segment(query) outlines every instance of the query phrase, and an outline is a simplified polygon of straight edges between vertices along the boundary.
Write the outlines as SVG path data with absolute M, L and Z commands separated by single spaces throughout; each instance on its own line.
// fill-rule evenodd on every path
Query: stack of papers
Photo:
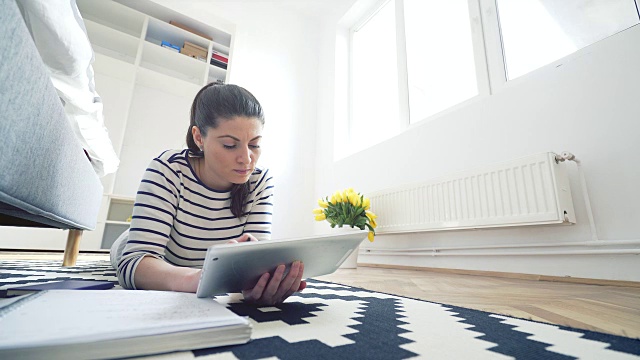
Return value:
M 7 359 L 32 358 L 62 359 L 93 358 L 97 359 L 135 356 L 246 343 L 250 340 L 251 326 L 247 319 L 235 314 L 211 298 L 197 298 L 194 294 L 162 291 L 94 290 L 71 291 L 67 290 L 50 290 L 8 299 L 2 299 L 0 311 L 0 358 Z

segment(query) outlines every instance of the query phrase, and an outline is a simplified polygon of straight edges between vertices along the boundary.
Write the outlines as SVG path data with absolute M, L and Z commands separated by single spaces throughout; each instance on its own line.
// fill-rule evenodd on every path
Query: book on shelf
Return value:
M 197 59 L 201 61 L 206 62 L 207 54 L 207 49 L 206 49 L 185 41 L 183 46 L 180 50 L 181 53 L 186 55 Z
M 213 58 L 210 60 L 210 64 L 221 68 L 226 70 L 228 66 L 227 63 L 222 62 L 217 60 Z
M 81 291 L 49 290 L 0 300 L 0 359 L 27 358 L 68 359 L 90 358 L 97 359 L 130 357 L 246 343 L 250 340 L 251 326 L 248 320 L 235 314 L 211 298 L 198 298 L 192 293 L 135 290 L 85 290 Z
M 16 287 L 5 290 L 7 296 L 14 296 L 32 293 L 40 291 L 51 290 L 102 290 L 109 289 L 114 287 L 114 283 L 109 281 L 81 280 L 65 280 L 61 281 L 57 281 L 31 285 Z
M 180 47 L 172 44 L 166 41 L 161 41 L 161 47 L 163 47 L 176 52 L 180 52 Z
M 212 58 L 224 63 L 228 63 L 228 56 L 218 52 L 214 50 L 212 50 Z
M 191 49 L 193 52 L 204 53 L 206 56 L 207 50 L 208 52 L 207 48 L 202 47 L 187 41 L 184 41 L 184 45 L 183 47 Z
M 199 53 L 191 51 L 190 49 L 186 48 L 181 48 L 180 51 L 180 53 L 193 58 L 197 59 L 201 61 L 206 62 L 206 54 L 203 55 Z

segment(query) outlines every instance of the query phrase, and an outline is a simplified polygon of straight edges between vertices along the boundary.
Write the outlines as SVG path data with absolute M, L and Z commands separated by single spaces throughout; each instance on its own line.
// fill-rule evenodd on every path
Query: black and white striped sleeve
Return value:
M 180 195 L 180 177 L 178 172 L 170 167 L 166 161 L 160 157 L 153 160 L 145 172 L 137 193 L 129 234 L 128 241 L 118 265 L 117 273 L 121 286 L 128 289 L 136 289 L 134 278 L 136 267 L 145 256 L 150 256 L 160 259 L 164 259 L 167 242 L 169 241 L 171 231 L 178 206 Z

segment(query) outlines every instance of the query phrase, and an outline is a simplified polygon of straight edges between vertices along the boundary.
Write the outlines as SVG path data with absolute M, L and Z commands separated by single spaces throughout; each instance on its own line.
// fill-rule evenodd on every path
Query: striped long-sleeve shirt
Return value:
M 134 274 L 137 266 L 144 256 L 152 256 L 177 266 L 194 267 L 201 267 L 208 247 L 216 243 L 223 243 L 237 238 L 244 233 L 250 233 L 260 240 L 270 239 L 271 231 L 273 188 L 273 181 L 267 169 L 256 168 L 250 178 L 250 193 L 244 206 L 249 215 L 239 218 L 235 217 L 230 211 L 230 192 L 216 190 L 208 187 L 198 179 L 188 160 L 194 153 L 186 150 L 168 150 L 153 160 L 145 172 L 137 193 L 127 243 L 118 265 L 117 272 L 120 284 L 125 288 L 136 289 Z

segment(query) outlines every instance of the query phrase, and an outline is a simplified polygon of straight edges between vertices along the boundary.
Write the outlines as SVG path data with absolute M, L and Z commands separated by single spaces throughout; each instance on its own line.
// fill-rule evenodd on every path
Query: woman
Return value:
M 208 246 L 217 243 L 268 240 L 270 235 L 272 212 L 273 182 L 268 170 L 255 167 L 261 152 L 260 145 L 264 120 L 262 107 L 252 94 L 240 86 L 208 84 L 199 91 L 193 102 L 187 140 L 188 149 L 166 151 L 153 160 L 145 172 L 137 194 L 130 229 L 117 239 L 111 250 L 111 262 L 117 270 L 120 285 L 129 289 L 166 290 L 196 292 L 200 277 L 201 268 Z M 307 283 L 301 281 L 304 268 L 302 263 L 294 262 L 285 277 L 285 265 L 280 265 L 273 274 L 264 273 L 254 288 L 242 291 L 246 301 L 262 304 L 273 304 L 281 302 L 296 291 L 303 290 Z

